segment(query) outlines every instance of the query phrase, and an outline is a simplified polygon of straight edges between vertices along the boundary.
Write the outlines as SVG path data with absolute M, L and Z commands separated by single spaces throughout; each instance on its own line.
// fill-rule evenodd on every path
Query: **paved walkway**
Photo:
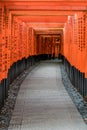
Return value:
M 15 107 L 11 121 L 8 130 L 87 130 L 87 126 L 84 122 L 81 116 L 77 110 L 70 97 L 69 96 L 62 83 L 61 76 L 60 68 L 58 63 L 42 62 L 36 68 L 31 71 L 22 84 L 17 99 Z

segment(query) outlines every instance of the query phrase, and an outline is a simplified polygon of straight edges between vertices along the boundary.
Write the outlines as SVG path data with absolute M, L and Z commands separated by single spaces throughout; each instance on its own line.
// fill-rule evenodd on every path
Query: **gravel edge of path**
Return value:
M 64 66 L 62 63 L 60 66 L 62 78 L 63 83 L 65 87 L 65 88 L 70 96 L 75 105 L 77 109 L 81 115 L 85 123 L 87 124 L 87 102 L 85 102 L 85 101 L 78 91 L 77 90 L 72 84 L 68 76 Z

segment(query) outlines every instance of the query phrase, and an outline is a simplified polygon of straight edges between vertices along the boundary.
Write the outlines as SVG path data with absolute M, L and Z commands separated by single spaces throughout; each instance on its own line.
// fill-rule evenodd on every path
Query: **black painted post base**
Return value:
M 63 57 L 63 63 L 65 67 L 65 69 L 67 73 L 69 78 L 70 78 L 71 82 L 74 86 L 79 92 L 83 97 L 87 97 L 87 78 L 85 78 L 84 73 L 81 72 L 76 68 L 69 63 L 67 59 Z

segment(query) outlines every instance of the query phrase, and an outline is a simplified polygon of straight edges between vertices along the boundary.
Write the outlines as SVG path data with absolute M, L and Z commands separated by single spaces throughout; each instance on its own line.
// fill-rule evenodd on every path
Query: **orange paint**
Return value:
M 54 52 L 56 57 L 60 53 L 64 55 L 70 63 L 70 64 L 78 69 L 82 72 L 85 73 L 85 77 L 87 77 L 87 46 L 87 42 L 86 38 L 87 32 L 87 20 L 86 16 L 87 4 L 87 0 L 85 0 L 85 2 L 77 0 L 77 1 L 68 0 L 66 1 L 56 1 L 54 2 L 53 0 L 47 1 L 45 0 L 41 1 L 39 0 L 35 1 L 31 1 L 27 0 L 26 2 L 23 0 L 1 0 L 0 3 L 0 56 L 0 81 L 5 78 L 7 77 L 8 71 L 11 65 L 19 60 L 23 58 L 27 58 L 30 56 L 44 54 L 52 54 L 53 56 Z M 55 32 L 57 32 L 57 38 L 59 33 L 61 36 L 61 40 L 58 44 L 56 41 L 56 37 L 54 35 Z M 54 31 L 50 31 L 51 27 Z M 58 51 L 58 47 L 60 49 L 59 52 Z M 41 30 L 45 30 L 44 32 Z

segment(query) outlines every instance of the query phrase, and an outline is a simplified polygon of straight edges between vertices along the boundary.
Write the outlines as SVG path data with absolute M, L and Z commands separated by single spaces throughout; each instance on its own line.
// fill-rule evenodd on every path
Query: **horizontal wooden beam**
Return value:
M 17 1 L 13 0 L 14 1 L 10 0 L 2 0 L 2 1 L 1 3 L 5 6 L 9 8 L 11 10 L 87 10 L 87 0 L 82 0 L 78 1 L 80 0 L 75 1 L 77 0 L 73 0 L 69 1 L 71 0 L 63 1 L 65 0 L 61 1 L 63 0 L 57 1 L 59 0 L 53 1 L 54 0 L 50 1 L 52 0 L 47 1 L 47 0 L 44 1 L 40 0 L 37 1 L 33 0 L 35 1 L 29 0 L 28 1 L 22 0 L 19 1 L 15 0 Z
M 49 22 L 53 23 L 52 22 L 65 23 L 67 20 L 67 16 L 18 16 L 18 18 L 24 22 L 38 22 L 51 23 Z
M 87 4 L 87 0 L 0 0 L 0 2 L 4 4 L 5 5 L 25 5 L 36 6 L 34 5 L 38 6 L 42 6 L 40 5 L 47 6 L 45 5 L 53 6 L 57 6 L 55 5 L 59 6 L 64 5 L 65 6 L 69 5 L 67 6 L 73 6 L 71 5 L 76 6 L 86 6 Z
M 63 33 L 63 29 L 53 29 L 55 30 L 51 29 L 51 30 L 47 28 L 47 29 L 44 30 L 38 29 L 35 30 L 36 34 L 44 35 L 43 34 L 45 35 L 48 34 L 62 34 Z
M 34 23 L 27 23 L 27 26 L 31 27 L 35 29 L 44 29 L 49 28 L 50 29 L 54 28 L 55 29 L 60 28 L 64 28 L 64 23 L 41 23 L 43 22 L 39 23 L 41 22 L 37 23 L 33 22 Z
M 51 11 L 49 10 L 59 11 L 63 11 L 61 10 L 66 11 L 83 11 L 87 10 L 87 6 L 86 8 L 87 4 L 86 6 L 65 6 L 63 5 L 59 6 L 55 5 L 57 6 L 48 6 L 50 5 L 45 6 L 41 5 L 43 6 L 31 6 L 25 5 L 27 6 L 9 6 L 11 7 L 6 6 L 10 9 L 8 10 L 18 10 L 16 11 L 21 10 L 25 11 L 30 10 L 28 11 L 35 10 L 37 11 L 40 10 L 38 11 L 42 10 L 46 10 Z
M 47 16 L 45 15 L 50 16 L 56 16 L 63 15 L 61 16 L 67 15 L 65 16 L 73 15 L 77 12 L 76 11 L 15 11 L 11 11 L 11 14 L 15 15 L 24 16 L 45 16 L 43 15 Z M 79 12 L 78 10 L 77 13 L 78 12 Z

